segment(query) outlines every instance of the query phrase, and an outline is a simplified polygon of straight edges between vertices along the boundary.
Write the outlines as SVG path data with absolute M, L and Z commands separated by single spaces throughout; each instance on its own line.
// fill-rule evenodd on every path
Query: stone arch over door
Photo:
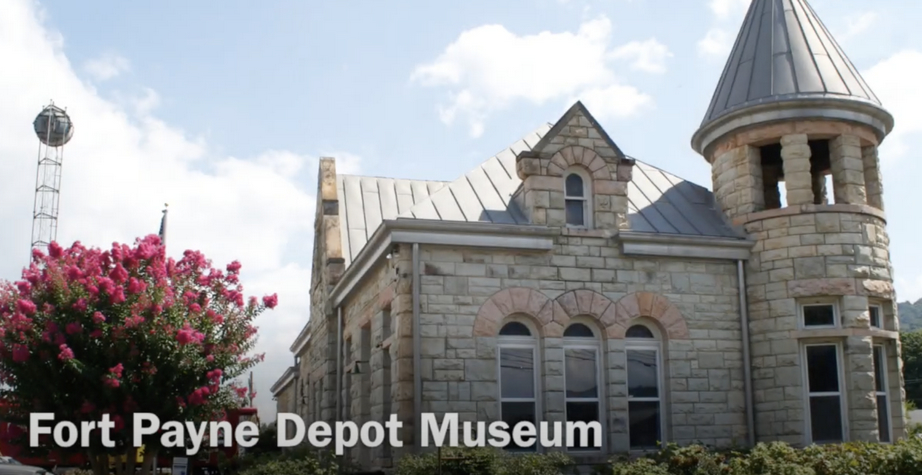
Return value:
M 480 308 L 476 317 L 473 330 L 474 336 L 496 336 L 504 320 L 510 315 L 519 314 L 527 315 L 533 318 L 541 334 L 548 335 L 548 324 L 553 324 L 556 304 L 540 291 L 534 289 L 522 287 L 511 287 L 499 291 L 492 295 Z
M 616 330 L 609 335 L 616 338 L 623 338 L 626 331 L 631 322 L 639 318 L 648 318 L 656 322 L 669 340 L 684 340 L 689 338 L 689 331 L 685 319 L 677 307 L 667 297 L 651 292 L 636 292 L 623 297 L 615 303 L 616 313 L 615 317 L 616 323 L 612 328 Z

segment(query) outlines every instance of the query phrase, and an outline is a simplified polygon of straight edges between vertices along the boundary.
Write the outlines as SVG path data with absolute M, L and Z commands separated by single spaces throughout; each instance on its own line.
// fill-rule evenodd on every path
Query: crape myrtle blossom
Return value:
M 30 412 L 55 412 L 57 420 L 99 420 L 104 413 L 117 423 L 113 438 L 130 439 L 132 412 L 151 412 L 163 420 L 214 420 L 242 402 L 248 391 L 233 382 L 261 361 L 264 355 L 252 355 L 258 329 L 252 324 L 259 314 L 278 305 L 277 295 L 246 298 L 240 280 L 241 263 L 234 261 L 223 270 L 214 268 L 200 251 L 186 251 L 179 260 L 168 258 L 158 236 L 153 235 L 137 240 L 133 246 L 116 243 L 108 250 L 86 248 L 78 242 L 67 248 L 51 242 L 47 255 L 36 249 L 19 282 L 0 282 L 0 380 L 5 386 L 0 392 L 5 404 L 4 420 L 26 422 Z M 98 440 L 89 450 L 96 473 L 108 473 L 102 454 L 125 455 L 134 461 L 133 448 L 104 449 Z M 146 456 L 153 457 L 158 452 L 159 436 L 146 441 Z

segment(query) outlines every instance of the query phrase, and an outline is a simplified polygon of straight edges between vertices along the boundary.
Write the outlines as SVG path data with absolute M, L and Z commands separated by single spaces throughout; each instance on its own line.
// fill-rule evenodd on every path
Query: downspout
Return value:
M 420 272 L 419 243 L 414 243 L 412 249 L 412 318 L 413 358 L 414 392 L 414 452 L 419 453 L 421 449 L 421 445 L 422 388 L 421 360 L 420 309 Z
M 337 306 L 337 339 L 336 368 L 337 374 L 336 389 L 336 393 L 335 397 L 336 401 L 336 414 L 335 421 L 342 421 L 343 409 L 342 405 L 343 393 L 343 350 L 344 352 L 343 335 L 342 308 Z
M 745 399 L 745 403 L 748 431 L 747 430 L 749 446 L 754 447 L 756 442 L 755 431 L 754 403 L 753 396 L 751 371 L 752 363 L 750 349 L 749 321 L 747 291 L 745 275 L 744 260 L 737 260 L 737 267 L 741 322 L 744 381 Z

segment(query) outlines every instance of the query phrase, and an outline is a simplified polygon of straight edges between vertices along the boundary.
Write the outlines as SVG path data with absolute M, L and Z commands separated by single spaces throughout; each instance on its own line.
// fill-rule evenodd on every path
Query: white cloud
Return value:
M 254 157 L 217 156 L 203 139 L 190 136 L 150 114 L 160 99 L 152 89 L 113 101 L 105 100 L 80 79 L 63 52 L 60 34 L 47 30 L 31 0 L 6 1 L 0 18 L 0 64 L 19 73 L 0 75 L 0 204 L 0 256 L 0 279 L 17 279 L 28 258 L 35 175 L 37 140 L 30 124 L 50 98 L 69 112 L 75 124 L 75 135 L 65 148 L 58 241 L 68 245 L 77 239 L 91 246 L 108 247 L 114 241 L 131 242 L 137 237 L 158 231 L 163 203 L 169 203 L 168 254 L 179 257 L 184 249 L 200 249 L 220 267 L 237 258 L 243 263 L 242 281 L 248 294 L 279 293 L 279 307 L 263 315 L 256 323 L 261 329 L 258 351 L 266 353 L 266 360 L 255 369 L 258 408 L 270 419 L 276 411 L 268 388 L 292 361 L 288 348 L 309 316 L 309 287 L 315 201 L 317 158 L 282 150 L 268 150 Z M 349 154 L 334 154 L 343 158 L 340 170 L 356 172 L 360 159 Z
M 616 59 L 632 60 L 631 64 L 631 68 L 639 71 L 662 74 L 666 72 L 666 60 L 673 56 L 668 47 L 659 42 L 654 38 L 643 41 L 633 41 L 622 46 L 614 50 L 610 55 L 611 58 Z
M 877 13 L 872 11 L 868 11 L 860 14 L 852 16 L 847 19 L 847 24 L 845 32 L 841 34 L 839 39 L 843 41 L 847 39 L 858 35 L 868 30 L 877 21 L 879 17 Z
M 748 8 L 752 0 L 709 0 L 709 7 L 716 17 L 721 20 L 725 20 L 740 12 L 745 12 Z
M 114 53 L 106 53 L 106 54 L 88 61 L 84 65 L 85 71 L 94 78 L 99 81 L 106 81 L 126 72 L 130 69 L 130 63 L 126 58 Z
M 653 101 L 652 97 L 631 86 L 613 85 L 607 87 L 590 89 L 577 96 L 570 99 L 567 103 L 572 103 L 578 100 L 582 101 L 588 110 L 592 112 L 593 116 L 600 120 L 625 118 L 633 115 L 647 107 L 652 106 Z
M 701 56 L 709 58 L 720 59 L 726 58 L 729 54 L 732 47 L 733 38 L 727 30 L 720 28 L 712 28 L 706 33 L 705 37 L 698 41 L 697 46 L 698 51 Z
M 516 101 L 524 101 L 539 105 L 596 90 L 605 90 L 622 84 L 612 68 L 612 60 L 631 60 L 631 67 L 641 71 L 660 72 L 665 70 L 664 60 L 672 54 L 654 39 L 630 43 L 619 48 L 611 48 L 611 22 L 604 16 L 583 22 L 577 32 L 542 32 L 530 35 L 516 35 L 500 25 L 485 25 L 462 32 L 434 61 L 418 66 L 411 75 L 411 81 L 426 87 L 443 87 L 449 90 L 447 103 L 439 106 L 440 120 L 449 125 L 460 119 L 466 120 L 472 136 L 477 137 L 483 132 L 484 123 L 491 113 L 506 108 Z M 600 116 L 622 116 L 637 110 L 603 103 L 597 107 L 617 109 L 610 111 L 594 109 Z M 626 93 L 637 90 L 623 85 L 620 90 Z M 634 103 L 640 98 L 638 90 L 638 97 L 623 103 Z
M 922 77 L 922 52 L 914 50 L 903 50 L 878 63 L 862 74 L 868 84 L 891 114 L 896 118 L 894 130 L 884 142 L 882 148 L 886 146 L 886 153 L 881 153 L 884 159 L 897 159 L 905 155 L 910 149 L 906 139 L 922 132 L 922 116 L 918 112 L 922 107 L 922 92 L 919 88 L 917 78 Z

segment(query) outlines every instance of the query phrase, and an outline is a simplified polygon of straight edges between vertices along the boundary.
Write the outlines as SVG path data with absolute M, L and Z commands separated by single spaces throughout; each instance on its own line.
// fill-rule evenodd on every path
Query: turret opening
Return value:
M 784 182 L 784 165 L 782 155 L 782 147 L 780 142 L 767 144 L 760 147 L 764 201 L 764 209 L 768 210 L 786 207 L 786 202 L 784 190 L 782 186 Z M 830 203 L 831 194 L 827 191 L 832 188 L 832 174 L 830 144 L 828 139 L 809 140 L 810 154 L 810 168 L 813 196 L 813 204 L 825 204 Z
M 811 174 L 814 197 L 813 204 L 827 204 L 829 196 L 828 190 L 832 187 L 831 158 L 829 140 L 811 140 L 808 142 L 811 152 L 810 162 L 811 168 Z
M 783 207 L 782 196 L 780 185 L 784 180 L 783 163 L 781 152 L 781 143 L 773 143 L 759 147 L 761 158 L 762 175 L 763 181 L 764 205 L 766 210 L 775 209 Z

